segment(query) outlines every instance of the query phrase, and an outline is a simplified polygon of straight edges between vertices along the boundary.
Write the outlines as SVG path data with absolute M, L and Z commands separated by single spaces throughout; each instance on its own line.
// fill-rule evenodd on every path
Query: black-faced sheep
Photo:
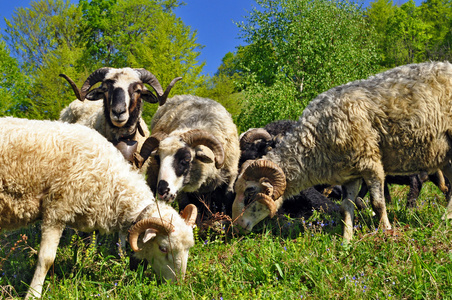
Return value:
M 141 161 L 145 160 L 150 156 L 152 161 L 149 165 L 147 175 L 148 184 L 160 199 L 171 202 L 177 197 L 181 208 L 190 200 L 184 199 L 188 193 L 196 193 L 198 198 L 217 190 L 222 190 L 224 194 L 232 195 L 234 182 L 238 172 L 238 162 L 240 153 L 237 129 L 230 115 L 224 107 L 216 101 L 191 95 L 180 95 L 168 99 L 165 105 L 159 107 L 153 118 L 151 125 L 152 134 L 143 147 L 141 153 Z M 221 209 L 222 203 L 214 205 Z M 228 206 L 232 207 L 232 197 Z M 218 199 L 219 203 L 224 200 Z
M 87 79 L 80 90 L 70 78 L 63 74 L 59 75 L 67 80 L 73 89 L 78 99 L 70 103 L 60 114 L 60 121 L 71 123 L 78 123 L 95 129 L 116 146 L 123 154 L 127 160 L 132 161 L 134 151 L 141 151 L 141 146 L 149 135 L 149 131 L 144 121 L 141 117 L 143 102 L 164 104 L 171 89 L 180 77 L 173 80 L 164 92 L 156 77 L 147 70 L 127 68 L 117 69 L 104 67 L 94 71 Z M 154 90 L 155 94 L 146 88 L 145 84 L 149 84 Z M 102 82 L 99 87 L 91 89 L 97 82 Z M 91 100 L 87 103 L 83 103 L 84 99 Z M 103 100 L 102 102 L 92 102 L 90 101 Z
M 95 230 L 105 233 L 119 232 L 126 235 L 129 230 L 129 241 L 138 258 L 148 260 L 157 273 L 167 279 L 173 280 L 185 274 L 189 250 L 194 244 L 192 225 L 197 214 L 194 206 L 187 207 L 183 218 L 171 207 L 163 202 L 157 202 L 145 181 L 144 176 L 133 170 L 116 148 L 97 132 L 82 125 L 48 121 L 36 121 L 12 118 L 0 118 L 0 206 L 0 228 L 7 230 L 13 230 L 41 220 L 42 237 L 37 266 L 27 297 L 40 297 L 46 273 L 54 261 L 60 237 L 66 225 L 82 231 L 89 232 Z
M 350 240 L 353 235 L 354 201 L 359 190 L 361 177 L 369 187 L 372 207 L 380 221 L 380 226 L 385 229 L 391 229 L 383 196 L 383 188 L 385 173 L 392 175 L 407 175 L 422 172 L 433 173 L 440 169 L 448 179 L 452 179 L 452 168 L 449 163 L 452 156 L 452 65 L 447 62 L 431 62 L 401 66 L 366 79 L 353 82 L 333 88 L 317 96 L 305 109 L 294 130 L 281 139 L 279 143 L 261 159 L 250 164 L 240 173 L 235 185 L 236 196 L 233 207 L 233 218 L 237 218 L 236 223 L 248 231 L 258 222 L 267 216 L 286 199 L 313 185 L 326 183 L 336 185 L 346 185 L 347 197 L 342 203 L 344 227 L 344 240 Z M 452 201 L 449 202 L 445 217 L 452 218 Z M 248 207 L 244 207 L 246 202 L 250 203 Z

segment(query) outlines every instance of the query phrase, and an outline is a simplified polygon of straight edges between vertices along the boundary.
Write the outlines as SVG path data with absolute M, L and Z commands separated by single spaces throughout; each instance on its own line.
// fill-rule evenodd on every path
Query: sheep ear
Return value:
M 152 239 L 156 237 L 158 232 L 156 229 L 150 228 L 148 229 L 146 229 L 143 239 L 143 243 L 145 243 Z
M 157 96 L 151 92 L 151 91 L 147 89 L 143 89 L 142 94 L 141 92 L 141 97 L 145 102 L 152 103 L 157 103 L 159 102 Z
M 101 88 L 96 88 L 86 94 L 85 99 L 92 101 L 100 100 L 103 99 L 105 90 Z
M 205 153 L 204 152 L 203 150 L 196 150 L 196 154 L 195 155 L 197 159 L 204 163 L 212 163 L 215 161 Z

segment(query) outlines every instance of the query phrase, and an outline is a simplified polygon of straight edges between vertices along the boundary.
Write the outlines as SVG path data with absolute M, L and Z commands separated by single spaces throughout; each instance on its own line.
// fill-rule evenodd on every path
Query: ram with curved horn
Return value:
M 178 280 L 183 278 L 186 269 L 189 250 L 194 244 L 193 227 L 197 214 L 197 208 L 192 205 L 186 206 L 181 215 L 165 202 L 156 200 L 145 180 L 143 174 L 139 174 L 122 156 L 115 147 L 96 131 L 85 126 L 52 121 L 41 121 L 12 118 L 0 118 L 0 212 L 0 230 L 14 230 L 41 221 L 42 236 L 38 256 L 38 263 L 26 298 L 40 298 L 46 274 L 54 261 L 59 241 L 65 227 L 68 226 L 84 232 L 98 230 L 101 234 L 118 233 L 125 237 L 129 232 L 129 241 L 137 259 L 146 259 L 158 275 L 168 280 Z M 17 153 L 27 153 L 31 155 L 17 155 Z
M 238 161 L 240 153 L 237 129 L 232 120 L 231 116 L 223 106 L 214 100 L 188 95 L 181 95 L 168 99 L 165 105 L 159 107 L 153 118 L 151 125 L 152 135 L 145 143 L 140 153 L 135 158 L 138 165 L 146 161 L 151 161 L 148 168 L 147 177 L 148 183 L 159 199 L 171 202 L 177 198 L 182 209 L 187 203 L 195 202 L 200 208 L 205 207 L 192 198 L 202 198 L 220 188 L 230 196 L 219 197 L 213 205 L 226 212 L 231 213 L 233 184 L 237 175 Z M 216 210 L 211 206 L 211 211 Z
M 383 229 L 391 229 L 383 193 L 385 175 L 408 175 L 418 173 L 423 171 L 430 174 L 440 169 L 448 180 L 452 180 L 452 168 L 450 162 L 452 158 L 452 121 L 450 112 L 452 111 L 452 65 L 448 62 L 428 62 L 397 67 L 363 80 L 354 81 L 331 89 L 319 95 L 308 104 L 292 131 L 287 134 L 269 151 L 261 159 L 276 164 L 286 176 L 286 187 L 282 195 L 282 200 L 287 199 L 314 185 L 320 184 L 341 185 L 346 187 L 347 194 L 342 203 L 344 230 L 344 239 L 348 241 L 353 237 L 353 221 L 356 197 L 359 191 L 360 182 L 364 180 L 369 189 L 372 207 Z M 242 208 L 233 212 L 233 218 L 245 231 L 249 231 L 261 220 L 272 213 L 272 209 L 260 201 L 255 201 L 256 195 L 275 187 L 267 181 L 260 181 L 264 176 L 245 178 L 239 175 L 236 184 L 236 201 L 241 202 L 248 200 L 249 206 L 234 202 L 234 207 Z M 452 195 L 447 195 L 448 204 L 444 218 L 452 218 Z M 246 169 L 240 172 L 246 173 Z
M 155 75 L 144 69 L 123 68 L 119 69 L 105 67 L 96 70 L 89 75 L 80 89 L 76 85 L 72 79 L 63 73 L 59 75 L 66 79 L 73 90 L 78 100 L 74 101 L 60 113 L 60 121 L 71 123 L 78 123 L 96 129 L 119 149 L 127 160 L 132 160 L 134 152 L 141 150 L 142 144 L 149 135 L 149 130 L 142 117 L 143 102 L 164 104 L 172 87 L 181 77 L 176 77 L 164 91 Z M 147 89 L 146 85 L 152 86 L 152 91 Z M 102 83 L 97 87 L 93 87 L 98 83 Z M 82 103 L 89 99 L 88 103 Z

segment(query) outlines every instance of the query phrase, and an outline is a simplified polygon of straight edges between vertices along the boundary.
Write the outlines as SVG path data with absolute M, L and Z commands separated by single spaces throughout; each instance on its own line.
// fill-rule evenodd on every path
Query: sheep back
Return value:
M 268 153 L 267 157 L 281 166 L 285 173 L 288 182 L 285 197 L 289 197 L 310 186 L 323 183 L 340 184 L 360 177 L 370 171 L 384 179 L 384 173 L 395 175 L 406 175 L 425 171 L 431 174 L 446 164 L 451 157 L 452 107 L 452 65 L 447 62 L 434 62 L 402 66 L 376 75 L 365 80 L 356 81 L 333 88 L 319 95 L 306 107 L 293 132 L 288 134 L 282 142 L 281 146 Z
M 125 230 L 122 224 L 130 224 L 136 216 L 131 213 L 141 206 L 145 206 L 153 202 L 153 196 L 144 180 L 143 176 L 131 170 L 131 166 L 123 158 L 117 149 L 96 131 L 81 125 L 47 121 L 35 121 L 11 118 L 0 118 L 0 125 L 0 196 L 0 227 L 4 229 L 12 229 L 27 225 L 39 219 L 43 219 L 43 225 L 57 223 L 70 225 L 83 231 L 90 231 L 96 229 L 102 232 Z M 137 202 L 134 195 L 147 201 Z

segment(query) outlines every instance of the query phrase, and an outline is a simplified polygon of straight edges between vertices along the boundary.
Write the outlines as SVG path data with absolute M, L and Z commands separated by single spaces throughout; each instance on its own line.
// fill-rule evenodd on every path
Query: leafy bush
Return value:
M 243 37 L 250 45 L 239 50 L 240 56 L 241 80 L 246 89 L 245 107 L 237 119 L 238 124 L 242 130 L 251 127 L 259 127 L 277 119 L 295 119 L 301 114 L 302 110 L 314 97 L 330 88 L 353 80 L 365 78 L 376 72 L 378 63 L 374 40 L 374 31 L 366 24 L 361 8 L 347 1 L 301 0 L 289 0 L 277 2 L 269 0 L 257 0 L 262 9 L 254 9 L 243 24 L 239 24 Z

